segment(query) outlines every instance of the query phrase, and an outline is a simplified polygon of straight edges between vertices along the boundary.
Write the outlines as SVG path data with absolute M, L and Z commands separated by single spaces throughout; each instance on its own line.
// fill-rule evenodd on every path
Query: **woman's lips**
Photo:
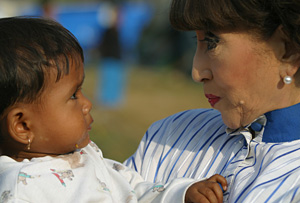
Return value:
M 205 98 L 206 96 L 208 98 L 208 102 L 210 103 L 212 107 L 214 107 L 216 103 L 220 100 L 220 97 L 216 96 L 212 94 L 205 94 Z

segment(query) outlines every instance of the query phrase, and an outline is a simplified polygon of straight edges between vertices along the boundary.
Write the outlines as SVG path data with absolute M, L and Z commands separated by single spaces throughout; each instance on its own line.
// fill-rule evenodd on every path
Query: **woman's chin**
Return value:
M 239 122 L 234 122 L 234 120 L 227 117 L 225 118 L 222 114 L 222 118 L 224 123 L 228 128 L 233 129 L 237 129 L 241 127 L 241 123 Z

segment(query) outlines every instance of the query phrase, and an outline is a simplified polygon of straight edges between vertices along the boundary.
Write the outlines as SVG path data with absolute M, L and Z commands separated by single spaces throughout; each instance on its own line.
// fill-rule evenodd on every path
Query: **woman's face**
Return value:
M 280 74 L 282 63 L 277 59 L 276 55 L 277 46 L 273 39 L 266 42 L 255 40 L 250 34 L 242 33 L 223 33 L 219 34 L 213 33 L 206 33 L 202 31 L 196 31 L 197 37 L 197 49 L 194 57 L 192 74 L 195 81 L 203 83 L 205 95 L 212 107 L 220 111 L 224 122 L 229 128 L 236 128 L 247 125 L 259 116 L 269 111 L 279 108 L 282 104 L 282 88 L 283 84 Z

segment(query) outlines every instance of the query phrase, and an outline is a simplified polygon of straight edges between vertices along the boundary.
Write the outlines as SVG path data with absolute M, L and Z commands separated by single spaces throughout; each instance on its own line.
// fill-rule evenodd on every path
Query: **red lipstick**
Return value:
M 212 94 L 205 94 L 205 97 L 208 98 L 208 102 L 210 103 L 212 107 L 214 107 L 216 103 L 220 100 L 220 97 L 216 96 Z

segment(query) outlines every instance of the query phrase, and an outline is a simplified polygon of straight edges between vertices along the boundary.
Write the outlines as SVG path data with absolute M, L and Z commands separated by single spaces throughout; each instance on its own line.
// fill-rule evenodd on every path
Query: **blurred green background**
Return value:
M 149 126 L 154 122 L 177 112 L 195 108 L 211 108 L 203 94 L 202 85 L 194 83 L 190 75 L 195 47 L 194 32 L 179 32 L 172 29 L 168 19 L 168 15 L 170 0 L 59 0 L 0 0 L 0 17 L 23 15 L 41 16 L 53 18 L 62 24 L 77 37 L 85 52 L 85 66 L 86 76 L 83 91 L 93 103 L 92 115 L 94 120 L 90 134 L 92 140 L 96 142 L 102 150 L 105 157 L 117 160 L 122 162 L 135 152 L 142 137 Z M 98 49 L 106 24 L 110 20 L 109 5 L 119 6 L 121 20 L 120 37 L 123 57 L 121 61 L 125 67 L 123 89 L 125 95 L 117 106 L 110 107 L 102 104 L 97 97 L 97 93 L 102 87 L 98 85 L 101 77 L 101 54 Z
M 96 82 L 96 67 L 91 65 L 86 67 L 86 76 L 85 83 L 83 87 L 83 91 L 93 102 L 93 108 L 91 113 L 94 119 L 94 122 L 90 133 L 92 141 L 95 141 L 102 150 L 105 157 L 121 161 L 123 161 L 135 152 L 140 140 L 149 126 L 155 121 L 166 117 L 177 112 L 200 107 L 207 108 L 211 107 L 203 95 L 202 85 L 192 81 L 191 77 L 188 77 L 180 71 L 167 69 L 154 70 L 150 67 L 141 67 L 137 66 L 131 68 L 129 75 L 128 85 L 124 102 L 117 108 L 109 109 L 96 104 L 94 90 Z

